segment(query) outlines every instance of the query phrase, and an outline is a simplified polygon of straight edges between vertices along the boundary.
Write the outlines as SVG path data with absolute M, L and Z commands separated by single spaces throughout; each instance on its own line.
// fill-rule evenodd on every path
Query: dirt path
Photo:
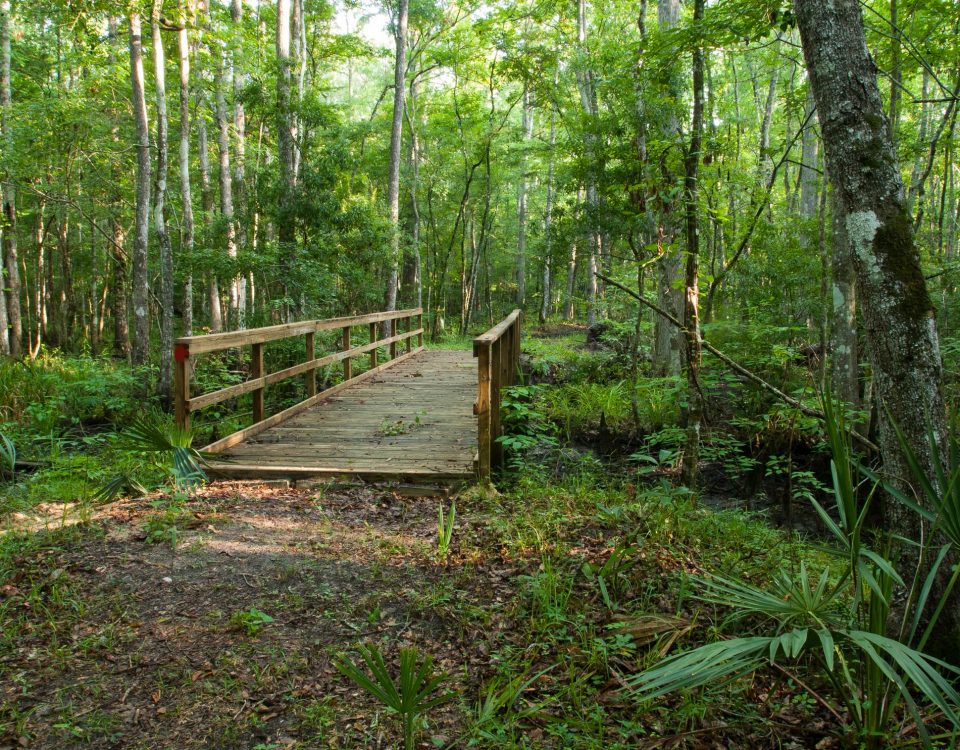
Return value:
M 490 652 L 508 622 L 516 569 L 502 559 L 496 544 L 484 544 L 484 525 L 471 522 L 469 503 L 461 501 L 455 551 L 445 565 L 435 558 L 437 499 L 399 497 L 385 490 L 361 489 L 328 493 L 222 484 L 208 488 L 188 503 L 173 507 L 147 499 L 113 506 L 105 519 L 34 538 L 13 563 L 17 569 L 0 595 L 7 631 L 0 649 L 0 747 L 197 748 L 394 747 L 393 722 L 332 667 L 333 655 L 361 642 L 381 642 L 391 657 L 402 644 L 430 653 L 460 698 L 431 713 L 430 735 L 451 741 L 488 670 Z M 255 610 L 272 617 L 254 634 L 242 632 L 242 620 L 257 621 Z

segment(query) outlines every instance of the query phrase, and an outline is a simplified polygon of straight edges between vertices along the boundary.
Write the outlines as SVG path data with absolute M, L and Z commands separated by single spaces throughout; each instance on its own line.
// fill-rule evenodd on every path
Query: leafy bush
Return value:
M 248 609 L 235 612 L 231 615 L 228 624 L 231 629 L 237 630 L 242 632 L 248 636 L 256 636 L 264 626 L 274 621 L 273 617 L 261 611 L 254 606 Z
M 83 424 L 123 423 L 139 411 L 148 376 L 146 372 L 108 358 L 94 358 L 87 356 L 68 356 L 45 352 L 36 359 L 0 361 L 0 419 L 18 424 L 20 428 L 41 435 L 57 434 L 70 427 Z

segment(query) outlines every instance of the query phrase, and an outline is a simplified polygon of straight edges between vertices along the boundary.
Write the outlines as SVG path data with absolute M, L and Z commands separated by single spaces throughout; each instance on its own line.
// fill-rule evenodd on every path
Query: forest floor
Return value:
M 396 748 L 396 721 L 333 667 L 334 657 L 361 642 L 380 642 L 390 664 L 400 646 L 411 645 L 432 657 L 454 699 L 429 713 L 421 747 L 585 747 L 833 747 L 827 716 L 783 675 L 759 675 L 746 691 L 715 705 L 698 698 L 663 701 L 642 711 L 621 693 L 623 674 L 696 628 L 698 615 L 676 584 L 683 572 L 699 572 L 704 557 L 711 564 L 751 563 L 759 573 L 796 551 L 796 542 L 753 521 L 704 511 L 696 522 L 678 522 L 681 516 L 647 511 L 647 538 L 664 540 L 640 546 L 628 576 L 610 576 L 611 596 L 633 602 L 617 614 L 608 610 L 582 570 L 585 563 L 603 564 L 617 544 L 617 527 L 644 507 L 629 491 L 620 510 L 603 507 L 594 495 L 557 489 L 528 497 L 465 495 L 458 498 L 458 520 L 450 555 L 442 561 L 436 552 L 438 498 L 405 497 L 383 488 L 307 489 L 215 483 L 186 500 L 156 496 L 104 506 L 89 520 L 53 531 L 8 535 L 0 548 L 0 572 L 8 572 L 0 599 L 0 748 Z M 507 685 L 524 685 L 511 704 L 480 722 L 477 708 L 490 686 Z M 649 638 L 640 635 L 651 611 L 668 625 Z M 733 549 L 730 534 L 747 548 Z

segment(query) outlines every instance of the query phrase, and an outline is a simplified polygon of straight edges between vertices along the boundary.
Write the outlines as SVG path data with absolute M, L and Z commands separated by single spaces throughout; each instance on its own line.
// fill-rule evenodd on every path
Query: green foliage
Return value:
M 16 461 L 16 448 L 12 440 L 5 434 L 0 431 L 0 466 L 13 477 L 15 477 Z
M 228 622 L 228 626 L 233 629 L 241 632 L 250 637 L 257 635 L 264 626 L 274 622 L 274 618 L 268 614 L 261 611 L 255 607 L 251 607 L 246 610 L 240 610 L 232 614 Z
M 718 574 L 698 581 L 700 599 L 732 609 L 729 621 L 755 616 L 767 621 L 766 633 L 713 642 L 675 655 L 628 680 L 635 694 L 644 701 L 672 692 L 730 681 L 782 660 L 802 666 L 813 661 L 869 747 L 888 746 L 899 705 L 912 715 L 919 739 L 924 747 L 933 747 L 923 710 L 924 703 L 934 706 L 956 733 L 960 730 L 960 696 L 951 684 L 960 674 L 960 670 L 921 651 L 939 616 L 950 590 L 933 601 L 933 580 L 950 549 L 959 549 L 948 531 L 949 545 L 941 548 L 931 541 L 922 542 L 923 553 L 937 557 L 926 576 L 917 575 L 909 587 L 894 568 L 892 550 L 894 539 L 881 537 L 871 546 L 865 541 L 865 524 L 873 493 L 862 504 L 858 497 L 855 464 L 841 414 L 826 400 L 827 431 L 833 457 L 832 468 L 836 519 L 815 500 L 811 500 L 836 544 L 836 555 L 844 563 L 838 578 L 826 567 L 815 581 L 810 578 L 803 561 L 797 573 L 783 570 L 766 587 Z M 950 529 L 953 516 L 960 518 L 958 499 L 943 494 L 929 477 L 925 477 L 909 446 L 902 441 L 915 477 L 935 510 L 927 511 L 898 492 L 896 497 L 929 521 Z M 907 611 L 897 639 L 888 635 L 897 628 L 889 620 L 894 589 L 906 590 Z M 931 622 L 917 641 L 917 629 L 928 604 L 934 604 Z M 954 470 L 938 465 L 938 480 L 949 480 Z
M 206 475 L 202 467 L 206 457 L 192 447 L 193 433 L 171 422 L 169 418 L 156 414 L 136 419 L 122 435 L 122 446 L 131 453 L 146 458 L 156 467 L 168 473 L 178 490 L 189 489 L 206 480 Z M 102 487 L 96 497 L 103 502 L 116 496 L 122 488 L 133 480 L 123 475 L 119 475 Z
M 442 560 L 446 560 L 449 552 L 455 525 L 456 517 L 456 502 L 452 500 L 448 513 L 444 512 L 442 502 L 438 508 L 437 552 L 437 554 Z
M 16 423 L 26 432 L 42 436 L 58 435 L 68 430 L 91 425 L 126 421 L 142 407 L 137 394 L 143 387 L 146 373 L 109 359 L 84 356 L 69 356 L 45 351 L 37 359 L 0 361 L 0 419 Z
M 413 750 L 423 714 L 451 698 L 449 693 L 435 694 L 444 681 L 445 675 L 433 675 L 431 655 L 426 655 L 421 659 L 416 649 L 406 648 L 400 650 L 399 674 L 397 680 L 392 676 L 378 647 L 360 645 L 357 649 L 372 677 L 346 655 L 341 654 L 334 664 L 338 670 L 389 710 L 400 716 L 405 750 Z

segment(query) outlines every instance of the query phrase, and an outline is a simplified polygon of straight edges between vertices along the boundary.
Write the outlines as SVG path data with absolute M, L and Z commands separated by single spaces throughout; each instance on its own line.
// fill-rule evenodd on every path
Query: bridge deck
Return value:
M 260 478 L 277 477 L 294 478 L 347 475 L 384 480 L 466 480 L 474 478 L 477 449 L 477 420 L 473 413 L 478 378 L 476 363 L 469 351 L 432 350 L 419 352 L 363 381 L 348 387 L 312 407 L 220 453 L 227 460 L 211 462 L 211 474 Z

